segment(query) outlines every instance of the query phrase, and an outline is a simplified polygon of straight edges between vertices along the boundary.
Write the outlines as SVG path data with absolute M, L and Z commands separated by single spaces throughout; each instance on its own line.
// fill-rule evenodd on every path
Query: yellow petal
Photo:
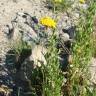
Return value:
M 45 26 L 55 28 L 56 26 L 56 22 L 50 17 L 44 17 L 40 19 L 40 23 Z
M 85 2 L 85 0 L 79 0 L 80 3 L 84 4 Z
M 61 3 L 63 1 L 61 0 L 54 0 L 55 3 Z

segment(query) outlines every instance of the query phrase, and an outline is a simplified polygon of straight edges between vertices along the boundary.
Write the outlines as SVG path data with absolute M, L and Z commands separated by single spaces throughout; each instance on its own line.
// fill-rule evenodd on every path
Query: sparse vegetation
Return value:
M 96 13 L 96 1 L 94 0 L 89 1 L 85 0 L 80 0 L 79 2 L 83 3 L 87 2 L 88 4 L 88 8 L 86 10 L 80 9 L 79 8 L 80 16 L 77 24 L 74 24 L 75 27 L 76 25 L 75 35 L 75 39 L 72 41 L 70 40 L 68 36 L 65 39 L 68 37 L 69 45 L 68 47 L 71 46 L 69 49 L 66 49 L 66 47 L 66 46 L 62 44 L 63 48 L 57 48 L 57 45 L 58 43 L 61 39 L 56 33 L 58 30 L 56 26 L 56 22 L 53 19 L 49 18 L 43 18 L 43 21 L 42 19 L 43 24 L 40 24 L 45 28 L 43 32 L 47 32 L 48 28 L 52 30 L 48 33 L 52 33 L 50 36 L 46 33 L 47 35 L 46 39 L 47 45 L 43 45 L 42 41 L 37 44 L 40 45 L 44 46 L 47 50 L 46 54 L 44 54 L 41 52 L 44 56 L 45 59 L 47 63 L 46 65 L 42 64 L 45 62 L 38 60 L 38 62 L 40 62 L 42 66 L 38 67 L 37 65 L 35 68 L 31 69 L 27 69 L 28 66 L 27 65 L 31 63 L 34 63 L 34 61 L 30 61 L 30 63 L 28 62 L 24 59 L 27 63 L 26 63 L 23 71 L 25 72 L 27 80 L 28 83 L 30 88 L 29 88 L 31 92 L 29 92 L 30 96 L 96 96 L 96 85 L 91 81 L 90 80 L 91 77 L 89 69 L 91 57 L 95 54 L 96 56 L 96 43 L 96 38 L 93 38 L 93 28 L 94 24 L 93 20 Z M 54 12 L 58 11 L 63 12 L 65 11 L 65 13 L 68 9 L 74 2 L 70 0 L 47 0 L 47 3 L 52 5 L 52 10 L 53 8 Z M 65 71 L 64 72 L 61 68 L 61 64 L 60 60 L 63 59 L 60 57 L 62 52 L 65 52 L 65 50 L 69 51 L 67 52 L 71 51 L 72 55 L 72 61 L 70 64 L 69 60 L 67 66 L 64 66 L 68 69 Z M 29 46 L 26 41 L 25 43 L 22 39 L 19 43 L 18 41 L 15 46 L 13 44 L 12 50 L 15 50 L 16 54 L 19 56 L 23 49 L 28 49 L 32 50 L 32 46 Z M 27 71 L 30 72 L 31 76 L 28 75 L 29 73 L 27 75 Z M 21 95 L 20 94 L 20 89 L 18 93 L 19 95 L 17 96 L 23 96 Z M 62 42 L 65 44 L 65 41 Z M 29 96 L 28 94 L 25 96 Z M 70 54 L 68 53 L 67 53 L 68 55 Z M 30 57 L 29 55 L 28 59 Z M 68 57 L 67 61 L 69 59 Z M 0 89 L 1 91 L 1 87 Z

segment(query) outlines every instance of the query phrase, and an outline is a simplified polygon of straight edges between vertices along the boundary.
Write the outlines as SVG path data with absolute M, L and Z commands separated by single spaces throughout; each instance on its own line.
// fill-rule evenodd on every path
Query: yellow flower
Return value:
M 54 0 L 55 3 L 61 3 L 63 1 L 61 0 Z
M 78 48 L 77 51 L 78 54 L 81 54 L 82 52 L 82 48 Z
M 52 18 L 48 17 L 44 17 L 40 19 L 40 23 L 45 26 L 48 27 L 55 28 L 56 27 L 56 23 Z
M 80 3 L 84 4 L 85 2 L 85 0 L 79 0 Z

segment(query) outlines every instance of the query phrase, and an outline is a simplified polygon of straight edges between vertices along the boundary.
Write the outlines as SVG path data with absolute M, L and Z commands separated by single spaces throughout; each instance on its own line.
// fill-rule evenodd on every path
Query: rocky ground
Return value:
M 16 14 L 19 12 L 20 13 L 27 13 L 31 15 L 32 16 L 37 16 L 35 17 L 39 18 L 43 16 L 49 16 L 53 17 L 54 15 L 50 10 L 49 12 L 47 8 L 45 8 L 44 1 L 45 0 L 0 0 L 0 87 L 2 84 L 6 86 L 1 87 L 1 89 L 0 90 L 6 88 L 4 89 L 12 89 L 13 91 L 12 96 L 17 96 L 17 94 L 18 88 L 22 88 L 19 90 L 22 90 L 24 92 L 27 88 L 24 87 L 25 85 L 28 86 L 28 83 L 25 77 L 25 73 L 23 71 L 17 72 L 15 75 L 12 69 L 13 68 L 14 70 L 14 66 L 8 65 L 6 65 L 6 53 L 10 48 L 10 43 L 7 38 L 5 34 L 4 35 L 4 31 L 8 31 L 6 27 L 6 25 L 10 25 L 12 20 L 16 18 Z M 25 95 L 22 92 L 23 96 L 27 96 L 29 95 L 26 95 L 26 92 L 25 91 Z M 10 94 L 10 90 L 9 91 Z
M 5 29 L 6 29 L 6 25 L 10 25 L 12 20 L 14 20 L 14 17 L 15 19 L 17 13 L 19 12 L 20 13 L 27 13 L 31 15 L 31 16 L 35 16 L 40 19 L 41 17 L 45 16 L 49 16 L 55 18 L 56 16 L 53 12 L 48 10 L 46 7 L 45 0 L 0 0 L 0 84 L 4 83 L 4 84 L 9 86 L 11 88 L 15 88 L 19 86 L 19 87 L 23 85 L 24 84 L 19 85 L 18 86 L 18 83 L 16 87 L 16 82 L 19 80 L 15 81 L 14 78 L 14 72 L 13 72 L 12 67 L 13 67 L 15 66 L 7 67 L 9 66 L 5 64 L 6 53 L 10 48 L 10 44 L 4 33 Z M 76 20 L 75 21 L 78 19 L 79 15 L 77 11 L 73 11 L 72 15 L 71 13 L 71 18 L 68 17 L 66 13 L 58 14 L 58 18 L 60 18 L 60 20 L 58 22 L 58 29 L 61 29 L 63 27 L 67 27 L 72 26 L 72 20 Z M 91 62 L 92 64 L 90 68 L 92 76 L 92 81 L 96 83 L 96 73 L 95 75 L 96 71 L 96 59 L 94 58 L 92 58 L 92 62 Z M 85 8 L 87 8 L 87 6 L 82 6 Z M 15 73 L 16 76 L 21 73 L 17 73 L 16 75 Z M 63 20 L 63 22 L 65 23 L 61 24 Z M 18 96 L 16 95 L 11 95 L 14 96 Z M 26 96 L 28 95 L 23 95 Z M 12 71 L 13 73 L 12 75 Z M 20 79 L 19 77 L 18 79 Z M 26 79 L 25 77 L 24 79 Z M 19 83 L 20 84 L 20 80 Z M 23 74 L 24 76 L 24 73 Z M 22 80 L 21 81 L 22 83 Z

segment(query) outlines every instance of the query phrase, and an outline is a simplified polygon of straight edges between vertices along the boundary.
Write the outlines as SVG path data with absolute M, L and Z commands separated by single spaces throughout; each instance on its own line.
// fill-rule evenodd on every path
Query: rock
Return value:
M 3 31 L 7 36 L 9 40 L 11 38 L 14 31 L 14 28 L 12 24 L 9 24 L 4 27 L 5 29 Z
M 76 27 L 74 26 L 72 26 L 67 29 L 62 29 L 63 32 L 68 34 L 70 39 L 75 39 L 75 35 Z
M 96 84 L 96 58 L 92 58 L 91 61 L 91 63 L 89 67 L 89 70 L 91 74 L 91 82 L 95 84 Z
M 65 42 L 69 40 L 70 39 L 68 34 L 66 33 L 62 33 L 61 35 L 60 33 L 60 38 Z
M 34 61 L 34 67 L 36 68 L 37 67 L 41 67 L 43 63 L 45 66 L 47 64 L 46 60 L 44 56 L 46 54 L 47 50 L 47 49 L 40 45 L 38 45 L 34 47 L 32 51 L 32 55 L 30 57 L 30 61 Z

